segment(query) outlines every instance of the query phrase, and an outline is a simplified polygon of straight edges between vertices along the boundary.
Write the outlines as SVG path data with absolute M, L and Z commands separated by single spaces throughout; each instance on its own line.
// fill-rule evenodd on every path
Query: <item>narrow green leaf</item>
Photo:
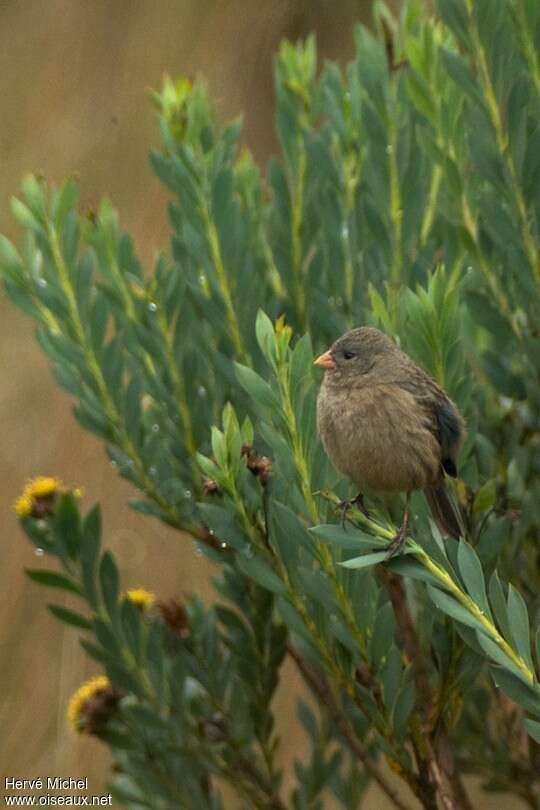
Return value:
M 286 593 L 286 588 L 284 584 L 265 561 L 258 557 L 249 558 L 244 553 L 237 556 L 237 564 L 240 570 L 247 576 L 251 578 L 264 588 L 276 594 L 282 594 Z
M 473 547 L 465 541 L 459 541 L 457 556 L 459 570 L 467 591 L 472 598 L 482 610 L 485 613 L 489 616 L 491 615 L 486 593 L 484 577 L 480 561 Z
M 349 550 L 360 549 L 365 549 L 372 550 L 378 546 L 387 546 L 387 541 L 360 531 L 354 527 L 344 528 L 336 524 L 323 524 L 318 526 L 310 528 L 309 532 L 315 536 L 318 541 L 341 548 Z
M 56 572 L 36 569 L 25 569 L 27 576 L 34 581 L 45 586 L 62 589 L 81 596 L 82 594 L 80 587 L 74 582 L 67 577 Z
M 303 389 L 303 383 L 310 380 L 313 363 L 313 353 L 310 336 L 306 334 L 297 342 L 291 355 L 290 370 L 290 388 L 293 401 L 296 400 L 297 393 Z
M 341 563 L 339 564 L 345 568 L 354 569 L 359 569 L 375 565 L 384 561 L 387 555 L 387 551 L 381 551 L 379 552 L 369 553 L 360 557 L 354 558 Z
M 76 203 L 79 191 L 77 183 L 72 180 L 70 180 L 65 183 L 57 194 L 53 208 L 53 216 L 55 225 L 58 229 L 62 228 L 66 217 Z
M 531 651 L 530 628 L 527 607 L 523 598 L 519 592 L 510 584 L 508 591 L 508 601 L 507 603 L 510 632 L 520 656 L 524 659 L 531 669 L 533 669 L 533 664 Z
M 273 411 L 280 410 L 280 404 L 278 399 L 267 382 L 260 377 L 257 373 L 250 368 L 237 363 L 235 363 L 236 373 L 237 378 L 241 386 L 254 401 L 264 407 Z
M 102 650 L 98 647 L 85 639 L 80 639 L 80 643 L 83 648 L 88 655 L 94 660 L 98 661 L 99 663 L 103 663 L 106 658 Z
M 498 667 L 491 667 L 491 673 L 495 683 L 498 687 L 514 701 L 533 714 L 540 716 L 540 690 L 526 684 L 522 679 L 517 677 L 511 672 L 505 669 Z
M 442 612 L 466 625 L 482 632 L 485 632 L 482 623 L 478 620 L 463 606 L 453 598 L 443 591 L 428 585 L 427 590 L 430 597 L 433 602 Z
M 11 198 L 11 209 L 14 216 L 21 225 L 29 230 L 36 231 L 41 231 L 41 226 L 39 222 L 27 206 L 23 202 L 16 198 Z
M 486 482 L 476 494 L 473 504 L 473 513 L 480 513 L 489 510 L 495 505 L 496 497 L 496 483 L 495 479 L 491 479 Z
M 71 610 L 61 606 L 50 604 L 47 607 L 53 615 L 61 621 L 77 628 L 87 630 L 92 629 L 92 623 L 83 616 Z
M 408 720 L 414 707 L 416 697 L 414 683 L 410 681 L 400 689 L 397 697 L 392 715 L 392 720 L 395 733 L 398 739 L 404 739 L 407 733 Z
M 509 639 L 511 636 L 506 603 L 502 585 L 499 578 L 497 571 L 495 571 L 490 578 L 489 587 L 489 596 L 492 609 L 499 629 L 505 639 Z
M 116 615 L 118 606 L 119 590 L 119 579 L 118 570 L 114 559 L 110 551 L 106 551 L 102 557 L 99 569 L 99 580 L 104 602 L 108 612 L 111 618 Z
M 540 745 L 540 722 L 529 719 L 525 719 L 525 726 L 529 735 Z
M 77 500 L 72 493 L 68 492 L 60 496 L 56 507 L 52 524 L 54 533 L 58 542 L 68 556 L 73 559 L 77 559 L 80 553 L 81 535 L 81 524 Z
M 99 505 L 97 503 L 88 513 L 83 521 L 81 550 L 80 554 L 82 567 L 82 577 L 84 590 L 87 598 L 92 607 L 97 608 L 98 600 L 95 578 L 101 538 L 101 513 Z
M 260 308 L 257 313 L 255 326 L 257 341 L 264 357 L 271 366 L 276 370 L 276 354 L 274 328 L 270 319 L 266 313 Z
M 400 555 L 389 560 L 387 566 L 390 570 L 403 576 L 437 586 L 440 581 L 432 574 L 419 562 L 410 555 Z
M 493 640 L 483 633 L 477 631 L 476 635 L 479 646 L 491 659 L 494 663 L 511 671 L 518 677 L 523 679 L 524 676 L 518 668 L 497 644 Z

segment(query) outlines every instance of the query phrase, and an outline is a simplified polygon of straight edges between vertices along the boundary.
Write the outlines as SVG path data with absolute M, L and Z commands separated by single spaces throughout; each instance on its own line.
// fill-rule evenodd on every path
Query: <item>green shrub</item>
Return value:
M 76 496 L 53 481 L 31 483 L 17 504 L 22 526 L 31 541 L 57 559 L 57 570 L 29 572 L 33 580 L 75 593 L 86 609 L 81 613 L 52 605 L 54 615 L 82 630 L 82 646 L 107 674 L 76 698 L 70 711 L 77 728 L 99 735 L 115 755 L 114 795 L 132 808 L 221 808 L 221 786 L 228 781 L 238 794 L 238 808 L 323 808 L 331 795 L 348 810 L 360 807 L 373 780 L 400 809 L 415 806 L 406 785 L 424 808 L 471 808 L 465 776 L 479 775 L 487 791 L 513 792 L 532 808 L 540 806 L 539 468 L 540 342 L 540 5 L 534 0 L 440 0 L 435 18 L 418 2 L 408 2 L 398 22 L 377 4 L 374 30 L 356 29 L 356 60 L 344 71 L 329 62 L 318 72 L 314 40 L 281 46 L 276 62 L 277 127 L 282 153 L 263 174 L 239 144 L 240 123 L 221 128 L 203 85 L 168 81 L 154 99 L 159 110 L 162 148 L 151 156 L 154 170 L 170 190 L 171 246 L 146 274 L 107 200 L 92 217 L 77 213 L 74 182 L 53 191 L 29 177 L 12 211 L 27 233 L 21 252 L 2 238 L 0 261 L 8 295 L 37 323 L 37 336 L 61 385 L 76 399 L 75 418 L 104 441 L 113 464 L 140 492 L 132 507 L 193 536 L 218 568 L 216 605 L 161 603 L 144 593 L 122 595 L 114 557 L 100 551 L 99 507 L 81 518 Z M 316 434 L 315 402 L 319 379 L 312 367 L 313 353 L 359 322 L 379 325 L 443 384 L 467 417 L 468 433 L 455 492 L 466 527 L 466 541 L 442 540 L 418 498 L 406 554 L 383 564 L 384 546 L 396 530 L 384 506 L 370 503 L 371 519 L 353 512 L 354 525 L 342 527 L 334 505 L 350 491 L 327 462 Z M 313 698 L 297 707 L 312 748 L 308 761 L 295 763 L 295 785 L 284 790 L 273 700 L 285 656 L 294 660 Z M 388 779 L 385 760 L 400 778 Z

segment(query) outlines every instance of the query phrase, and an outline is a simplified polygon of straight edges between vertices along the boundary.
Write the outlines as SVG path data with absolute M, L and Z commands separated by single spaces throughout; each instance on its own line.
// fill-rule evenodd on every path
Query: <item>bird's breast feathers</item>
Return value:
M 333 388 L 322 383 L 317 409 L 319 432 L 327 453 L 335 467 L 354 482 L 359 489 L 367 488 L 379 491 L 404 491 L 423 488 L 436 482 L 440 476 L 441 450 L 429 413 L 419 405 L 413 394 L 396 384 L 388 383 L 342 389 Z

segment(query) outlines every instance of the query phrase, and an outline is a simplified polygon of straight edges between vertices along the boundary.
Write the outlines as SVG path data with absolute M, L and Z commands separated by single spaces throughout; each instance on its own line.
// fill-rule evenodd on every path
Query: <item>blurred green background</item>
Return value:
M 0 5 L 0 231 L 17 238 L 9 211 L 9 197 L 17 192 L 22 176 L 31 170 L 54 182 L 73 174 L 80 179 L 82 207 L 93 208 L 106 193 L 120 212 L 123 226 L 133 234 L 140 256 L 149 268 L 156 249 L 167 245 L 166 194 L 151 172 L 147 156 L 159 133 L 146 90 L 160 85 L 164 73 L 204 76 L 224 118 L 244 114 L 244 139 L 261 163 L 277 148 L 273 132 L 272 55 L 282 37 L 295 39 L 315 30 L 320 56 L 346 62 L 352 52 L 352 24 L 368 17 L 370 0 L 116 0 L 5 0 Z M 0 451 L 4 484 L 0 491 L 0 509 L 3 517 L 0 651 L 0 776 L 27 778 L 52 775 L 89 777 L 90 794 L 104 791 L 107 771 L 106 755 L 99 742 L 75 736 L 66 724 L 65 713 L 69 696 L 94 669 L 84 658 L 75 634 L 61 627 L 46 613 L 44 592 L 25 579 L 22 568 L 40 564 L 17 528 L 11 505 L 27 477 L 47 473 L 84 488 L 86 507 L 97 499 L 103 504 L 106 541 L 117 553 L 127 586 L 146 586 L 165 598 L 195 590 L 204 597 L 211 596 L 209 565 L 196 555 L 190 541 L 130 511 L 126 501 L 134 493 L 113 471 L 99 442 L 81 431 L 72 417 L 69 397 L 58 390 L 33 337 L 30 321 L 0 297 L 1 432 Z M 284 763 L 301 753 L 303 740 L 290 733 L 287 719 L 293 716 L 298 680 L 292 667 L 286 667 L 278 699 L 282 722 Z M 388 804 L 373 791 L 371 810 L 384 810 Z

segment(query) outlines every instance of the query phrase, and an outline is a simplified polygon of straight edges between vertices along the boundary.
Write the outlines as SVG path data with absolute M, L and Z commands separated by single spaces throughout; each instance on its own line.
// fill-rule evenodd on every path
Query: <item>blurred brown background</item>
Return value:
M 244 113 L 246 142 L 262 162 L 274 150 L 271 58 L 282 36 L 294 39 L 316 30 L 320 55 L 346 62 L 352 51 L 352 23 L 367 16 L 367 0 L 138 0 L 1 0 L 0 11 L 0 231 L 18 239 L 9 211 L 9 197 L 17 191 L 24 173 L 42 173 L 51 182 L 75 173 L 80 178 L 83 206 L 94 206 L 104 193 L 112 198 L 144 261 L 150 263 L 155 249 L 167 244 L 166 195 L 151 172 L 146 155 L 158 138 L 154 113 L 146 96 L 146 89 L 159 87 L 164 72 L 204 76 L 224 117 Z M 211 596 L 208 566 L 193 553 L 191 542 L 134 513 L 125 505 L 132 492 L 113 472 L 98 441 L 80 430 L 71 415 L 69 397 L 58 390 L 32 335 L 32 324 L 0 296 L 0 454 L 3 484 L 0 493 L 0 510 L 3 519 L 0 636 L 0 776 L 27 778 L 52 775 L 89 777 L 91 794 L 104 791 L 108 759 L 99 743 L 76 737 L 66 725 L 65 710 L 70 694 L 95 668 L 84 660 L 75 633 L 64 629 L 45 612 L 46 593 L 26 580 L 22 568 L 41 565 L 17 529 L 11 505 L 27 477 L 49 473 L 84 488 L 86 506 L 98 499 L 103 505 L 106 541 L 117 553 L 126 586 L 143 585 L 167 597 L 194 589 L 204 597 Z M 282 717 L 292 717 L 298 682 L 294 670 L 286 668 L 278 701 Z M 302 750 L 303 739 L 291 734 L 284 721 L 283 759 L 290 762 Z M 370 810 L 385 810 L 387 803 L 373 790 Z

